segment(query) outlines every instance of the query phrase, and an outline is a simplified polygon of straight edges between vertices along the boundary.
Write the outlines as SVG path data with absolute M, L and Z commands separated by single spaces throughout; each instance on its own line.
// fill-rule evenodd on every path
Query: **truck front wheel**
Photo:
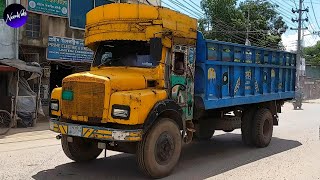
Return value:
M 138 165 L 142 172 L 149 176 L 153 178 L 161 178 L 167 176 L 172 172 L 178 161 L 180 156 L 181 150 L 181 146 L 182 142 L 180 130 L 178 126 L 172 119 L 166 118 L 161 118 L 144 136 L 142 140 L 138 143 L 136 155 Z
M 102 150 L 98 148 L 98 144 L 95 141 L 87 139 L 76 137 L 72 137 L 72 142 L 68 142 L 68 136 L 64 135 L 63 135 L 61 139 L 61 142 L 63 150 L 67 157 L 77 162 L 81 162 L 93 160 L 97 158 L 100 154 L 102 151 Z
M 255 114 L 253 125 L 253 142 L 255 146 L 262 148 L 268 146 L 271 140 L 273 131 L 273 119 L 272 114 L 269 109 L 263 108 L 262 109 L 258 109 Z

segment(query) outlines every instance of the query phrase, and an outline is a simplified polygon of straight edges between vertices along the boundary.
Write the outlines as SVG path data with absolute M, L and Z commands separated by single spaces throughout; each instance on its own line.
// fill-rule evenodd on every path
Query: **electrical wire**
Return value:
M 178 3 L 172 0 L 168 0 L 167 2 L 163 1 L 161 1 L 165 4 L 168 4 L 169 3 L 174 5 L 180 8 L 185 14 L 188 14 L 193 17 L 199 19 L 201 18 L 199 15 L 195 14 L 191 11 L 185 8 Z M 179 12 L 181 12 L 180 10 Z
M 195 1 L 192 0 L 189 1 L 195 6 L 201 9 L 203 9 L 197 4 L 193 2 Z
M 202 17 L 203 15 L 204 17 L 204 14 L 194 11 L 191 9 L 187 7 L 183 4 L 177 0 L 175 2 L 177 3 L 184 8 L 187 9 L 192 12 L 198 16 Z M 174 0 L 169 0 L 172 1 Z
M 288 10 L 282 7 L 284 5 L 279 2 L 276 2 L 272 0 L 268 0 L 273 4 L 276 5 L 276 9 L 278 12 L 280 14 L 289 21 L 285 22 L 288 24 L 289 24 L 294 27 L 297 25 L 293 24 L 292 19 L 290 16 L 292 15 L 290 10 L 288 13 Z M 280 4 L 280 6 L 278 5 L 276 4 Z
M 198 9 L 189 3 L 185 0 L 182 0 L 191 7 L 195 9 L 196 10 L 201 12 L 202 11 Z M 201 14 L 203 14 L 202 12 Z
M 317 18 L 315 14 L 313 3 L 313 2 L 314 1 L 310 0 L 313 13 L 316 23 L 320 31 L 320 26 L 319 26 Z
M 230 38 L 231 37 L 232 37 L 238 41 L 243 42 L 245 42 L 245 38 L 238 35 L 236 34 L 242 34 L 245 32 L 237 31 L 233 31 L 229 33 L 228 31 L 230 31 L 230 27 L 232 30 L 233 28 L 221 21 L 221 22 L 215 24 L 212 26 L 219 28 L 224 29 L 223 33 L 228 33 Z M 178 1 L 169 0 L 171 4 L 173 4 L 178 7 L 192 15 L 199 18 L 199 16 L 201 17 L 206 16 L 205 13 L 200 12 L 196 12 L 188 7 L 184 5 Z M 266 46 L 262 44 L 261 45 L 260 39 L 258 39 L 254 37 L 250 37 L 251 43 L 256 45 L 270 48 L 274 48 L 274 47 L 279 45 L 277 44 L 272 44 L 276 46 Z M 195 9 L 196 10 L 202 9 L 202 8 L 191 0 L 189 1 L 193 4 L 192 5 L 184 0 L 183 0 L 187 5 Z M 266 30 L 262 30 L 251 28 L 254 31 L 249 33 L 253 33 L 262 34 L 266 34 L 269 32 Z M 285 14 L 285 16 L 291 23 L 291 21 L 290 17 L 287 16 L 288 14 L 286 9 L 280 10 L 281 14 L 280 12 L 281 15 Z M 167 3 L 163 1 L 161 1 L 169 7 L 175 9 Z M 273 4 L 277 4 L 275 3 L 273 2 Z M 292 22 L 291 25 L 293 25 Z
M 215 26 L 221 29 L 230 30 L 228 29 L 232 29 L 234 28 L 224 23 L 223 21 L 219 20 L 219 21 L 217 20 L 214 25 Z M 249 39 L 250 39 L 252 44 L 262 47 L 273 48 L 276 46 L 277 46 L 278 45 L 274 44 L 275 46 L 266 46 L 262 44 L 261 44 L 260 40 L 251 36 Z M 243 37 L 241 37 L 233 33 L 228 35 L 231 36 L 238 40 L 242 41 L 243 42 L 244 42 L 247 40 Z
M 181 12 L 167 3 L 163 1 L 161 2 L 170 8 L 178 12 Z

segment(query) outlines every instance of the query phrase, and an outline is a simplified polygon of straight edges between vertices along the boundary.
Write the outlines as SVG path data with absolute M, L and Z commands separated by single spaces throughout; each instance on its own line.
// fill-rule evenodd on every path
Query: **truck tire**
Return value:
M 253 141 L 255 146 L 261 148 L 268 146 L 272 138 L 273 128 L 273 119 L 272 114 L 269 109 L 264 108 L 260 108 L 262 109 L 257 110 L 255 114 L 253 125 Z
M 178 161 L 180 156 L 181 150 L 182 140 L 180 130 L 178 126 L 172 119 L 166 118 L 160 118 L 158 122 L 144 135 L 142 141 L 138 142 L 136 155 L 137 161 L 138 166 L 143 173 L 153 178 L 162 178 L 168 176 L 172 172 Z
M 193 135 L 193 139 L 197 141 L 207 141 L 211 139 L 215 132 L 215 130 L 197 130 Z
M 63 150 L 66 156 L 72 160 L 76 161 L 77 162 L 81 162 L 90 161 L 95 159 L 99 156 L 102 151 L 103 150 L 98 148 L 98 143 L 92 140 L 87 139 L 78 137 L 73 137 L 73 142 L 69 142 L 68 143 L 67 138 L 69 136 L 63 135 L 61 139 L 61 142 Z
M 253 145 L 252 131 L 253 121 L 254 116 L 256 109 L 247 109 L 249 110 L 245 111 L 242 117 L 241 122 L 241 128 L 242 142 L 246 145 L 250 146 Z
M 215 130 L 213 130 L 210 128 L 212 125 L 202 122 L 197 123 L 199 124 L 195 124 L 195 130 L 196 130 L 193 134 L 193 140 L 196 141 L 207 141 L 211 139 L 215 132 Z

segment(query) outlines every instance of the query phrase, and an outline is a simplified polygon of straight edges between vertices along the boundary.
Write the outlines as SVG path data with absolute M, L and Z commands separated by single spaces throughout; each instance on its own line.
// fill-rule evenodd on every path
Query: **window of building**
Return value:
M 75 28 L 85 29 L 86 18 L 86 14 L 95 7 L 101 6 L 102 5 L 109 4 L 115 2 L 115 0 L 74 0 L 70 0 L 70 5 L 69 3 L 70 11 L 70 15 L 69 19 L 70 27 Z
M 40 15 L 36 14 L 33 14 L 29 13 L 28 16 L 28 18 L 26 26 L 26 36 L 32 38 L 36 38 L 40 37 Z

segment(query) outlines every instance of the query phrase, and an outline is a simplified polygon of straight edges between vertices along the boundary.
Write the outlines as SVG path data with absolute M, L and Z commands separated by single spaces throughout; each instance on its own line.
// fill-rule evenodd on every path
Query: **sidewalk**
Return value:
M 50 132 L 49 129 L 49 123 L 47 122 L 38 122 L 35 127 L 21 128 L 11 128 L 9 132 L 5 135 L 0 136 L 0 139 L 4 139 L 10 137 L 10 138 L 15 137 L 20 135 L 17 134 L 26 134 L 36 132 L 46 131 Z
M 38 149 L 42 147 L 53 146 L 53 145 L 58 146 L 60 143 L 60 141 L 57 141 L 55 137 L 58 134 L 49 130 L 49 124 L 44 122 L 40 122 L 42 123 L 37 123 L 36 127 L 22 128 L 11 128 L 7 135 L 0 136 L 0 156 L 2 154 L 1 153 L 5 153 L 12 152 L 13 154 L 18 151 L 22 152 L 27 151 L 29 151 L 33 149 Z M 26 157 L 26 153 L 21 153 L 24 154 L 22 158 Z M 19 155 L 15 157 L 20 159 Z M 1 172 L 0 174 L 0 179 L 2 179 L 1 176 Z M 1 171 L 1 167 L 0 170 Z
M 307 100 L 302 103 L 305 103 L 318 104 L 320 104 L 320 99 L 314 99 L 312 100 Z

